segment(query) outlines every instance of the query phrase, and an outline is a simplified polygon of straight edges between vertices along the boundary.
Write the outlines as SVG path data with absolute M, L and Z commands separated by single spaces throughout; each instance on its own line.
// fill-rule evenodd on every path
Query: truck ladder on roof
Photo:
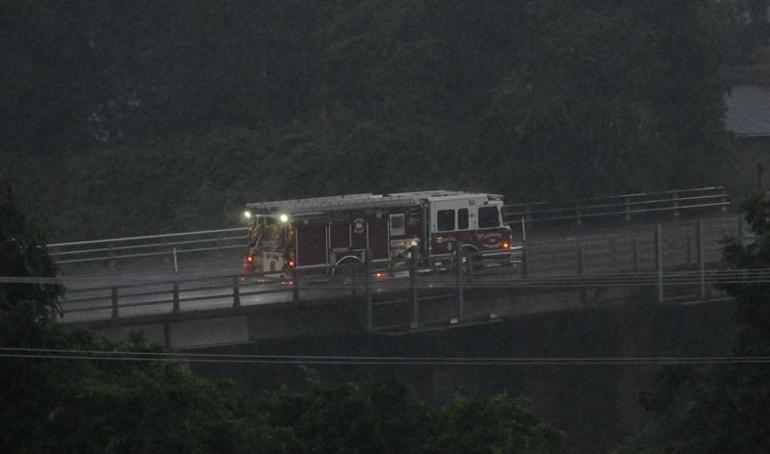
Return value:
M 296 214 L 305 213 L 310 213 L 321 210 L 327 211 L 334 210 L 347 210 L 373 208 L 383 208 L 395 206 L 412 206 L 419 205 L 420 201 L 424 199 L 439 198 L 453 196 L 479 196 L 488 194 L 478 194 L 459 191 L 437 190 L 433 191 L 422 191 L 387 194 L 380 194 L 364 193 L 336 196 L 320 197 L 251 203 L 246 204 L 247 207 L 258 212 L 285 211 Z

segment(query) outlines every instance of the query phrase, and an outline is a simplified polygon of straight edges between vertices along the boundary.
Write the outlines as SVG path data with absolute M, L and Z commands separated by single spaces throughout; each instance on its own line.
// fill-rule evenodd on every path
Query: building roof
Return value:
M 770 136 L 770 87 L 754 85 L 734 85 L 726 100 L 727 105 L 726 128 L 739 136 L 747 137 L 756 136 Z
M 436 191 L 424 191 L 382 194 L 365 193 L 333 196 L 250 203 L 246 204 L 247 208 L 258 213 L 285 212 L 293 214 L 312 214 L 322 212 L 374 208 L 381 208 L 399 206 L 418 206 L 422 200 L 435 200 L 461 197 L 466 198 L 501 198 L 501 196 L 492 194 L 472 193 L 460 191 L 434 190 Z

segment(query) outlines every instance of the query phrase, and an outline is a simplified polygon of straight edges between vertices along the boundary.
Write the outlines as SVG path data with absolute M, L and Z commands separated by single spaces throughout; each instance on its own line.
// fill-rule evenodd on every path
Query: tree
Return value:
M 637 436 L 625 442 L 616 452 L 621 453 L 681 453 L 770 452 L 770 416 L 767 411 L 770 401 L 770 368 L 761 363 L 739 363 L 702 368 L 694 368 L 686 366 L 667 367 L 660 371 L 651 388 L 642 395 L 642 404 L 650 417 L 650 421 Z M 731 353 L 737 358 L 770 356 L 770 306 L 768 302 L 770 284 L 760 281 L 749 280 L 744 282 L 722 285 L 735 301 L 735 318 L 741 327 Z M 770 197 L 765 192 L 752 195 L 744 205 L 747 223 L 757 238 L 750 245 L 743 245 L 736 239 L 727 240 L 724 250 L 724 259 L 729 269 L 767 269 L 770 265 Z
M 484 454 L 489 453 L 554 454 L 566 452 L 561 434 L 537 418 L 525 400 L 503 394 L 473 398 L 459 394 L 440 414 L 437 423 L 440 430 L 431 452 L 452 453 L 473 453 Z
M 453 187 L 503 193 L 516 198 L 559 198 L 714 183 L 730 149 L 722 125 L 724 90 L 718 71 L 733 49 L 723 43 L 732 24 L 723 4 L 713 0 L 577 2 L 572 0 L 518 1 L 373 1 L 320 3 L 303 0 L 264 1 L 256 4 L 234 0 L 217 3 L 173 0 L 128 6 L 119 1 L 60 3 L 39 0 L 1 5 L 0 45 L 7 70 L 0 77 L 8 92 L 0 112 L 0 172 L 22 176 L 22 204 L 28 211 L 54 214 L 61 237 L 104 236 L 223 225 L 231 207 L 260 198 Z
M 270 429 L 257 411 L 254 399 L 233 382 L 224 380 L 210 380 L 193 371 L 187 365 L 169 362 L 103 364 L 96 361 L 85 367 L 69 391 L 62 396 L 46 422 L 47 436 L 40 440 L 36 449 L 45 452 L 80 453 L 140 453 L 153 452 L 176 453 L 221 453 L 278 452 Z M 141 343 L 120 347 L 132 351 L 142 350 Z
M 343 381 L 323 381 L 316 374 L 311 374 L 305 388 L 293 391 L 286 388 L 267 393 L 259 404 L 287 452 L 307 452 L 332 453 L 336 452 L 375 453 L 404 452 L 415 453 L 424 452 L 425 442 L 434 431 L 432 410 L 418 400 L 413 390 L 401 383 L 391 380 L 361 384 Z
M 270 447 L 270 431 L 260 422 L 251 399 L 232 383 L 207 380 L 192 372 L 188 366 L 171 362 L 149 362 L 19 358 L 3 357 L 0 369 L 0 451 L 19 453 L 71 452 L 76 453 L 177 452 L 181 453 L 250 452 L 257 446 Z M 161 351 L 156 347 L 148 346 L 137 336 L 128 343 L 116 344 L 96 339 L 88 332 L 78 329 L 66 329 L 56 323 L 59 296 L 63 294 L 63 287 L 54 283 L 55 268 L 44 247 L 45 235 L 27 222 L 14 203 L 9 183 L 1 183 L 0 195 L 0 276 L 20 281 L 0 284 L 0 347 L 35 353 L 37 349 L 58 349 L 116 351 Z
M 0 276 L 20 278 L 55 278 L 56 268 L 44 249 L 46 235 L 38 229 L 27 224 L 25 217 L 15 205 L 10 181 L 0 181 L 0 254 L 3 258 L 0 262 Z M 22 345 L 39 334 L 38 330 L 46 329 L 58 310 L 58 297 L 63 294 L 63 287 L 56 285 L 29 283 L 8 283 L 0 287 L 0 345 Z
M 341 381 L 325 381 L 312 374 L 307 385 L 299 391 L 284 389 L 267 394 L 261 403 L 269 422 L 281 436 L 283 446 L 294 452 L 306 452 L 311 450 L 322 453 L 347 452 L 387 453 L 392 452 L 417 453 L 530 453 L 544 454 L 565 452 L 561 434 L 538 419 L 524 400 L 502 394 L 476 397 L 457 395 L 447 407 L 438 409 L 428 407 L 419 400 L 412 389 L 402 383 L 392 380 L 373 381 L 360 384 Z
M 15 205 L 10 181 L 0 181 L 0 276 L 20 281 L 0 284 L 0 348 L 52 348 L 67 336 L 54 325 L 58 304 L 58 297 L 64 293 L 61 286 L 44 282 L 55 277 L 55 267 L 44 249 L 45 235 L 38 229 L 28 224 L 24 216 Z M 69 379 L 74 369 L 68 365 L 58 368 L 53 368 L 46 364 L 4 357 L 0 369 L 0 393 L 3 403 L 0 407 L 0 425 L 4 428 L 0 435 L 0 448 L 6 452 L 24 452 L 25 442 L 43 437 L 42 424 L 49 412 L 63 381 Z M 43 281 L 36 284 L 35 279 Z
M 55 283 L 55 269 L 43 246 L 46 237 L 26 221 L 14 203 L 9 184 L 4 184 L 0 193 L 0 275 L 20 281 L 0 284 L 0 346 L 20 356 L 0 358 L 0 428 L 0 452 L 124 453 L 166 452 L 170 453 L 261 452 L 273 453 L 316 452 L 418 453 L 441 452 L 563 452 L 560 435 L 540 422 L 523 402 L 503 395 L 487 398 L 458 397 L 448 408 L 439 411 L 423 403 L 412 388 L 393 379 L 362 383 L 322 380 L 312 372 L 305 387 L 298 390 L 278 389 L 255 400 L 232 382 L 209 380 L 192 371 L 189 366 L 157 357 L 163 351 L 134 334 L 126 343 L 112 343 L 79 329 L 67 329 L 56 323 L 57 301 L 64 289 Z M 41 349 L 70 350 L 74 358 L 23 358 L 24 353 L 39 353 Z M 124 352 L 147 352 L 155 354 L 153 361 L 123 356 Z M 86 351 L 112 352 L 111 360 L 88 357 Z
M 525 10 L 529 27 L 518 51 L 516 64 L 492 87 L 487 109 L 480 121 L 477 156 L 491 172 L 489 184 L 495 185 L 491 190 L 527 197 L 572 197 L 704 184 L 717 176 L 729 148 L 722 121 L 726 88 L 718 72 L 728 50 L 723 46 L 720 7 L 709 1 L 670 2 L 651 0 L 640 2 L 585 2 L 551 1 L 532 3 Z

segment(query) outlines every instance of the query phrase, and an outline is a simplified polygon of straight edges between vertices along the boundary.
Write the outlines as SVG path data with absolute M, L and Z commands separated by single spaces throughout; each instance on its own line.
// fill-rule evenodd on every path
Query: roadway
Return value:
M 62 280 L 68 291 L 61 303 L 63 314 L 60 322 L 73 323 L 164 314 L 174 311 L 203 311 L 231 307 L 237 303 L 241 306 L 283 304 L 299 300 L 305 302 L 350 295 L 354 290 L 334 282 L 313 280 L 304 281 L 295 286 L 279 283 L 239 282 L 236 276 L 240 273 L 241 259 L 236 249 L 185 255 L 182 260 L 171 263 L 168 256 L 117 260 L 62 266 Z M 507 267 L 480 272 L 468 286 L 512 286 L 535 285 L 532 279 L 575 275 L 608 276 L 618 281 L 626 272 L 632 281 L 634 272 L 643 277 L 656 269 L 656 250 L 655 223 L 569 228 L 562 230 L 534 230 L 528 234 L 526 266 Z M 694 265 L 698 260 L 698 220 L 680 219 L 661 224 L 661 264 L 665 271 Z M 721 254 L 720 240 L 726 235 L 738 235 L 738 216 L 719 215 L 703 219 L 701 228 L 703 261 L 707 263 L 717 262 Z M 423 288 L 454 287 L 454 276 L 450 273 L 421 277 L 419 286 Z M 406 290 L 408 279 L 395 279 L 373 284 L 373 292 L 383 294 Z M 174 282 L 178 283 L 177 306 L 174 305 Z M 530 279 L 521 279 L 524 267 Z M 113 299 L 119 304 L 114 313 Z M 363 292 L 361 283 L 356 291 Z M 238 298 L 234 298 L 237 286 Z

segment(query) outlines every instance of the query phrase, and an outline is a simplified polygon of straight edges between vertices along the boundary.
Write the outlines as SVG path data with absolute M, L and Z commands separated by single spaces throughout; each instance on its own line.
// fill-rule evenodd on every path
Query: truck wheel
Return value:
M 334 274 L 334 280 L 345 285 L 350 285 L 356 281 L 362 279 L 363 267 L 361 263 L 355 262 L 347 262 L 336 266 Z

